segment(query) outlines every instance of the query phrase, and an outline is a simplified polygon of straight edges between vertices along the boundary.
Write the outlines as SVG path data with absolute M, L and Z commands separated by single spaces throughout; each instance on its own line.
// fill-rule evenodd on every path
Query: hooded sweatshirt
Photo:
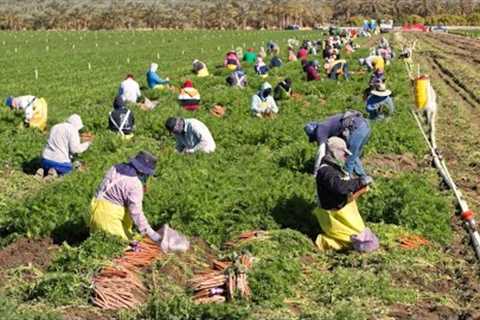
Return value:
M 274 113 L 278 113 L 278 108 L 276 103 L 272 95 L 272 86 L 267 82 L 262 84 L 261 90 L 257 94 L 252 97 L 251 109 L 254 114 L 260 114 L 268 112 Z M 270 92 L 267 96 L 268 90 Z
M 80 140 L 79 130 L 83 129 L 83 124 L 79 115 L 75 114 L 68 118 L 66 122 L 55 125 L 51 129 L 47 143 L 42 153 L 42 158 L 48 160 L 60 163 L 71 163 L 71 155 L 82 153 L 87 150 L 90 145 L 90 142 L 81 143 Z

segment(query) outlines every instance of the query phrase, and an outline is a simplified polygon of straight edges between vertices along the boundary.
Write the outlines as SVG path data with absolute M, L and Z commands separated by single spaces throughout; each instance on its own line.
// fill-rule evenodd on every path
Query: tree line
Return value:
M 43 30 L 47 29 L 66 30 L 131 29 L 147 28 L 152 29 L 169 28 L 236 29 L 261 28 L 274 29 L 283 28 L 295 24 L 305 27 L 313 27 L 331 23 L 345 25 L 361 25 L 364 19 L 394 19 L 396 24 L 413 23 L 460 25 L 480 25 L 480 0 L 320 0 L 265 0 L 260 1 L 246 0 L 214 0 L 210 1 L 200 0 L 142 0 L 138 1 L 124 0 L 79 0 L 75 1 L 45 0 L 35 1 L 5 0 L 0 9 L 0 30 Z

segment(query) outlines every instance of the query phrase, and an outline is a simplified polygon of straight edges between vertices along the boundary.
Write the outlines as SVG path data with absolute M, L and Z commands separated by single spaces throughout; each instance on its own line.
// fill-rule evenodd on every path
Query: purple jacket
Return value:
M 119 164 L 110 168 L 103 180 L 96 194 L 96 199 L 103 199 L 120 206 L 127 208 L 134 223 L 142 235 L 148 235 L 153 241 L 158 241 L 160 237 L 151 227 L 144 214 L 143 209 L 143 197 L 144 193 L 142 183 L 138 177 L 134 168 L 127 164 Z
M 320 78 L 320 77 L 317 71 L 313 65 L 308 65 L 305 70 L 307 74 L 307 81 L 319 80 Z
M 313 136 L 309 137 L 311 140 L 316 141 L 320 145 L 327 142 L 328 138 L 335 136 L 339 137 L 343 137 L 342 133 L 344 129 L 343 127 L 342 120 L 345 114 L 341 113 L 328 118 L 324 121 L 318 124 Z M 357 128 L 366 121 L 363 117 L 352 117 L 353 129 Z

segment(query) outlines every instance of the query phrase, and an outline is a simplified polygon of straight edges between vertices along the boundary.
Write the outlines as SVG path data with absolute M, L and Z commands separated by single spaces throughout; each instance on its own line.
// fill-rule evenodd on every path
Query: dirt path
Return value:
M 480 99 L 470 88 L 469 83 L 456 77 L 456 65 L 452 64 L 446 65 L 446 61 L 457 59 L 468 59 L 475 55 L 475 51 L 466 49 L 466 41 L 460 39 L 456 42 L 457 36 L 418 34 L 405 34 L 401 36 L 407 40 L 419 39 L 419 50 L 415 52 L 414 59 L 416 64 L 420 64 L 422 71 L 428 74 L 437 93 L 439 106 L 437 117 L 437 143 L 455 181 L 464 194 L 469 204 L 476 213 L 480 213 L 480 154 L 479 150 L 480 140 Z M 456 257 L 463 270 L 457 274 L 449 275 L 453 282 L 455 290 L 463 303 L 461 307 L 465 311 L 469 310 L 469 318 L 461 315 L 457 317 L 448 314 L 447 310 L 441 310 L 446 319 L 472 319 L 480 316 L 479 311 L 480 292 L 478 270 L 478 263 L 473 250 L 469 242 L 469 237 L 462 225 L 460 218 L 454 215 L 452 219 L 452 227 L 454 231 L 454 240 L 446 251 Z M 402 308 L 393 308 L 393 312 L 399 319 L 406 319 L 411 316 L 420 314 L 417 308 L 409 310 Z M 425 317 L 425 319 L 444 319 L 441 317 Z M 433 311 L 427 304 L 426 307 L 433 315 Z M 472 59 L 461 63 L 471 63 Z M 473 45 L 480 45 L 478 41 Z

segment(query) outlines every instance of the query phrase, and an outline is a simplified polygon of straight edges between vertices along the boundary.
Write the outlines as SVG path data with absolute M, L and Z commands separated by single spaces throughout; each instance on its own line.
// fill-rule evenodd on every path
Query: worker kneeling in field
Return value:
M 199 108 L 200 100 L 200 95 L 197 89 L 194 88 L 193 85 L 192 81 L 188 80 L 183 83 L 178 99 L 179 103 L 183 106 L 183 108 L 187 110 L 194 111 L 198 109 Z
M 372 55 L 366 58 L 360 58 L 358 63 L 362 66 L 366 66 L 369 71 L 379 71 L 383 72 L 385 68 L 385 62 L 382 56 Z
M 139 84 L 138 83 L 131 74 L 128 74 L 125 79 L 121 84 L 119 90 L 119 96 L 120 96 L 126 101 L 133 103 L 137 103 L 139 99 L 142 95 Z
M 324 68 L 329 78 L 333 80 L 337 80 L 339 76 L 344 76 L 344 78 L 348 80 L 350 78 L 349 71 L 349 67 L 347 61 L 342 59 L 338 60 L 336 60 L 335 56 L 331 59 L 327 60 L 326 64 L 325 62 Z
M 170 82 L 169 78 L 163 79 L 157 74 L 158 66 L 158 64 L 154 63 L 153 62 L 150 66 L 148 71 L 146 75 L 148 87 L 151 89 L 164 89 Z
M 244 55 L 243 56 L 243 61 L 247 62 L 247 63 L 251 64 L 255 63 L 257 58 L 257 54 L 255 53 L 253 48 L 248 48 Z
M 7 106 L 14 110 L 20 110 L 24 112 L 24 122 L 26 126 L 34 128 L 38 128 L 42 131 L 46 129 L 47 125 L 47 117 L 48 111 L 47 104 L 44 98 L 40 98 L 30 95 L 14 97 L 11 96 L 6 99 L 5 104 Z
M 110 234 L 118 236 L 126 240 L 131 240 L 133 237 L 132 226 L 135 225 L 142 235 L 146 235 L 151 239 L 157 242 L 161 240 L 161 236 L 151 228 L 144 214 L 142 206 L 144 192 L 148 177 L 154 174 L 157 159 L 152 155 L 146 152 L 142 151 L 127 163 L 123 163 L 115 165 L 108 170 L 91 203 L 89 224 L 91 232 L 100 230 Z
M 253 115 L 261 118 L 266 117 L 270 117 L 279 112 L 278 107 L 272 95 L 272 86 L 267 82 L 262 84 L 261 89 L 252 97 L 251 106 L 251 110 Z
M 312 61 L 302 60 L 302 63 L 303 69 L 306 74 L 307 81 L 311 81 L 320 80 L 320 75 L 318 74 L 319 62 L 316 60 Z
M 254 65 L 255 72 L 263 78 L 267 77 L 268 75 L 269 69 L 261 57 L 257 57 L 257 60 L 255 66 Z
M 74 114 L 68 118 L 66 122 L 54 125 L 50 131 L 47 143 L 42 152 L 41 168 L 37 171 L 37 176 L 44 176 L 45 172 L 50 176 L 63 175 L 69 173 L 73 170 L 73 165 L 71 159 L 73 155 L 82 153 L 88 149 L 92 141 L 81 142 L 79 132 L 83 127 L 82 121 L 79 115 Z
M 176 150 L 181 153 L 187 153 L 189 154 L 199 152 L 211 153 L 215 151 L 216 145 L 212 136 L 207 126 L 197 119 L 188 119 L 169 117 L 164 125 L 168 131 L 175 136 L 176 142 Z
M 227 84 L 233 87 L 237 87 L 242 88 L 246 87 L 247 83 L 247 77 L 245 73 L 241 68 L 237 68 L 236 70 L 229 75 L 226 79 Z
M 192 63 L 192 71 L 199 77 L 205 77 L 209 76 L 208 68 L 207 67 L 205 63 L 195 59 Z
M 234 70 L 241 66 L 237 53 L 233 50 L 230 50 L 226 55 L 224 59 L 224 66 L 228 69 L 233 71 Z
M 280 82 L 275 86 L 274 91 L 274 100 L 278 101 L 281 100 L 286 100 L 290 98 L 292 94 L 292 82 L 290 78 L 286 78 L 286 79 Z
M 308 123 L 304 128 L 310 142 L 316 141 L 319 147 L 316 157 L 314 174 L 316 175 L 326 151 L 326 142 L 331 137 L 340 137 L 345 140 L 351 153 L 346 160 L 346 170 L 351 176 L 354 172 L 359 177 L 366 175 L 360 157 L 363 151 L 363 148 L 368 141 L 371 131 L 367 120 L 363 117 L 361 113 L 357 111 L 347 111 L 347 112 L 334 115 L 319 123 L 315 122 Z
M 120 134 L 123 138 L 128 139 L 133 138 L 134 125 L 135 121 L 134 117 L 133 112 L 126 107 L 126 102 L 122 96 L 117 96 L 114 101 L 113 106 L 114 110 L 109 113 L 109 129 Z
M 366 100 L 366 110 L 369 114 L 369 119 L 374 120 L 381 120 L 389 116 L 393 115 L 395 109 L 393 101 L 391 97 L 391 91 L 387 89 L 384 83 L 380 81 L 370 92 Z
M 359 213 L 355 198 L 361 193 L 365 191 L 367 186 L 372 183 L 372 179 L 366 175 L 359 178 L 352 178 L 344 168 L 347 157 L 351 155 L 344 140 L 338 137 L 332 137 L 327 140 L 326 154 L 323 158 L 319 169 L 316 176 L 317 193 L 319 204 L 319 208 L 315 209 L 315 215 L 318 220 L 323 233 L 318 236 L 315 242 L 318 247 L 322 250 L 338 250 L 345 249 L 351 246 L 358 251 L 372 251 L 377 249 L 379 245 L 378 240 L 374 234 L 366 227 Z

